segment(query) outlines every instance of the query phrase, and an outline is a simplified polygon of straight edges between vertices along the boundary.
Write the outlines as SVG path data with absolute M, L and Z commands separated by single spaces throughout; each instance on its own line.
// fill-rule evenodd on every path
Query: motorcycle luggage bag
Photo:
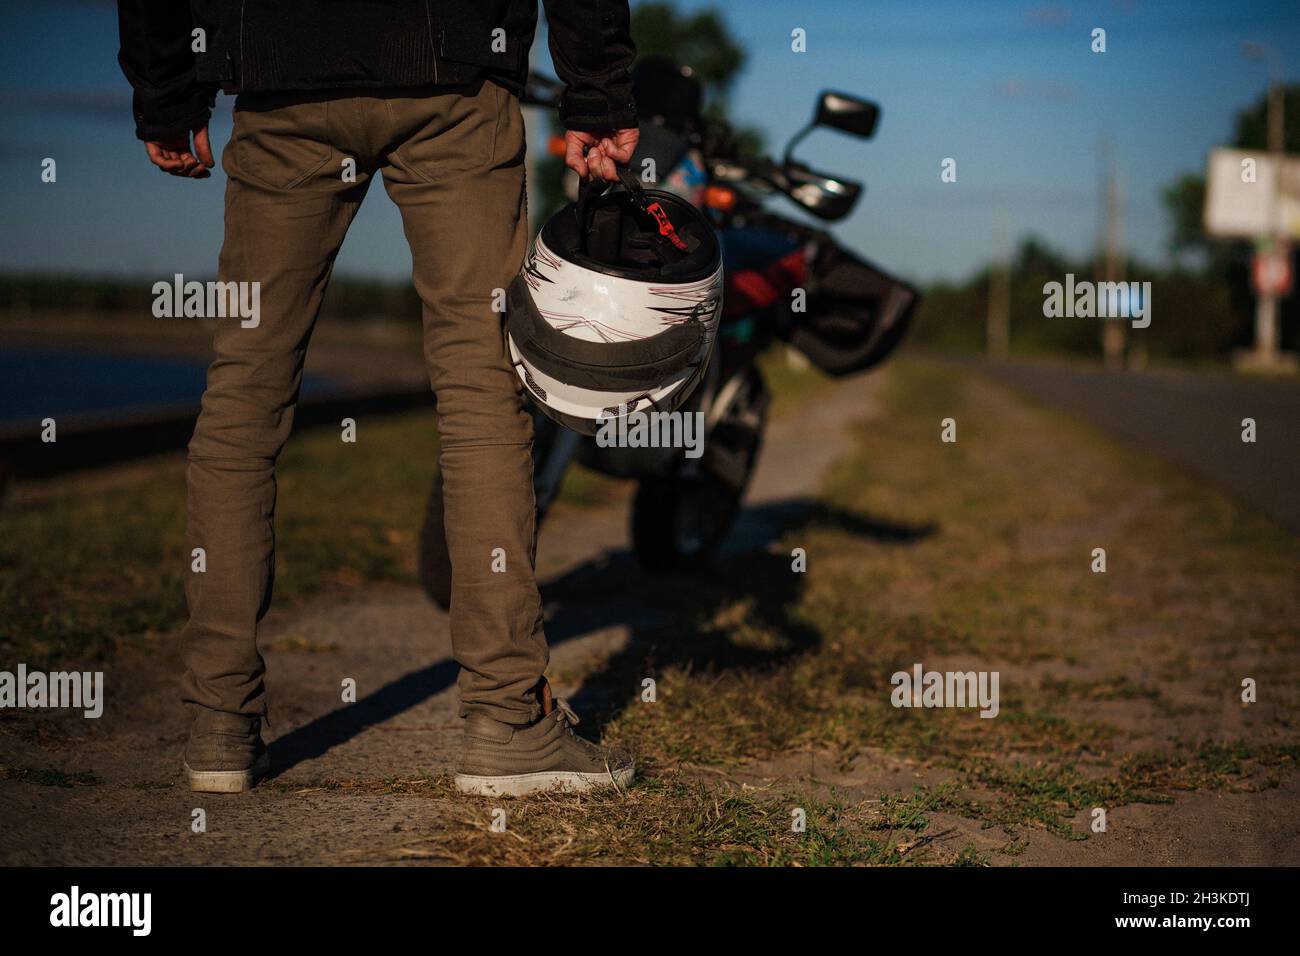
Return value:
M 837 244 L 828 234 L 822 233 L 814 240 L 816 251 L 809 271 L 806 310 L 801 313 L 792 312 L 783 338 L 827 374 L 838 377 L 858 372 L 876 365 L 892 353 L 907 332 L 919 295 L 914 289 Z

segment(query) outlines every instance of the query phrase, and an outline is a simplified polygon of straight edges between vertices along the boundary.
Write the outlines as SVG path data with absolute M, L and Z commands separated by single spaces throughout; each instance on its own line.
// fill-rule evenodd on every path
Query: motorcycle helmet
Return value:
M 666 192 L 643 189 L 632 173 L 620 170 L 621 187 L 585 183 L 577 202 L 570 203 L 546 221 L 507 293 L 507 339 L 510 357 L 527 393 L 548 417 L 582 434 L 593 435 L 608 421 L 635 413 L 670 412 L 680 407 L 699 383 L 711 355 L 722 305 L 722 264 L 718 238 L 707 218 L 687 201 Z

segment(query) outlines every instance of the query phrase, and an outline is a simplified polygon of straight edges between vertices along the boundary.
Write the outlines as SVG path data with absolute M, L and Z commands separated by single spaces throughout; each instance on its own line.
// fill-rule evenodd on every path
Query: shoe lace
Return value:
M 564 698 L 553 698 L 553 713 L 557 714 L 557 719 L 564 723 L 569 734 L 586 747 L 594 749 L 599 751 L 604 762 L 605 769 L 615 781 L 616 788 L 621 792 L 625 792 L 624 788 L 618 784 L 614 776 L 614 769 L 611 765 L 608 751 L 574 734 L 572 728 L 580 722 L 578 716 Z
M 555 711 L 560 715 L 557 719 L 561 719 L 570 727 L 576 726 L 580 721 L 577 715 L 564 698 L 554 698 L 553 703 Z

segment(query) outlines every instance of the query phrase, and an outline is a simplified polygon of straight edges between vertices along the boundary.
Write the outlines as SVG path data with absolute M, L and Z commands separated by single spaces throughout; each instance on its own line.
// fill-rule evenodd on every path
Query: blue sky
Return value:
M 732 0 L 725 4 L 679 0 L 682 9 L 717 7 L 750 56 L 731 96 L 735 119 L 762 128 L 774 150 L 806 119 L 821 88 L 835 88 L 876 99 L 884 109 L 878 135 L 866 143 L 831 132 L 814 133 L 799 151 L 812 165 L 865 181 L 868 190 L 854 215 L 835 229 L 862 253 L 918 281 L 965 276 L 1026 233 L 1035 233 L 1068 252 L 1083 254 L 1095 246 L 1098 232 L 1099 143 L 1110 136 L 1124 187 L 1124 243 L 1142 259 L 1164 261 L 1167 225 L 1159 190 L 1182 171 L 1202 169 L 1208 149 L 1230 137 L 1235 112 L 1264 93 L 1266 69 L 1240 52 L 1246 39 L 1270 44 L 1280 54 L 1288 80 L 1300 77 L 1300 21 L 1294 3 L 1118 0 L 1082 3 L 920 0 Z M 8 8 L 0 48 L 0 209 L 0 269 L 146 276 L 213 273 L 220 244 L 223 176 L 196 183 L 172 179 L 152 170 L 132 132 L 128 88 L 116 65 L 116 16 L 112 2 L 44 2 Z M 372 189 L 336 265 L 340 274 L 390 278 L 409 276 L 410 262 L 395 209 L 380 188 Z M 212 126 L 214 142 L 224 143 L 230 131 L 230 100 L 223 97 Z M 948 156 L 957 160 L 957 183 L 940 182 L 940 162 Z M 40 183 L 42 158 L 58 161 L 58 183 Z M 789 33 L 798 26 L 807 32 L 807 53 L 792 53 Z M 1106 53 L 1089 51 L 1093 27 L 1107 30 Z M 549 73 L 549 57 L 539 36 L 534 63 Z

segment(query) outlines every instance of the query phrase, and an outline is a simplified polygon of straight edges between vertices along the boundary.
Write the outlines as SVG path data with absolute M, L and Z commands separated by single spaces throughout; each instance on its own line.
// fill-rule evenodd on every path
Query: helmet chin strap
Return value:
M 626 167 L 617 167 L 618 179 L 634 205 L 656 225 L 654 240 L 665 262 L 678 261 L 690 251 L 690 246 L 676 230 L 662 204 L 652 197 L 647 195 L 638 178 Z M 585 237 L 589 217 L 587 209 L 591 201 L 604 194 L 612 185 L 604 180 L 587 180 L 580 184 L 577 211 L 579 230 Z
M 617 168 L 619 180 L 632 197 L 633 201 L 643 212 L 654 220 L 657 226 L 661 247 L 666 242 L 683 254 L 689 252 L 689 245 L 679 235 L 661 204 L 647 196 L 637 178 L 628 168 Z

